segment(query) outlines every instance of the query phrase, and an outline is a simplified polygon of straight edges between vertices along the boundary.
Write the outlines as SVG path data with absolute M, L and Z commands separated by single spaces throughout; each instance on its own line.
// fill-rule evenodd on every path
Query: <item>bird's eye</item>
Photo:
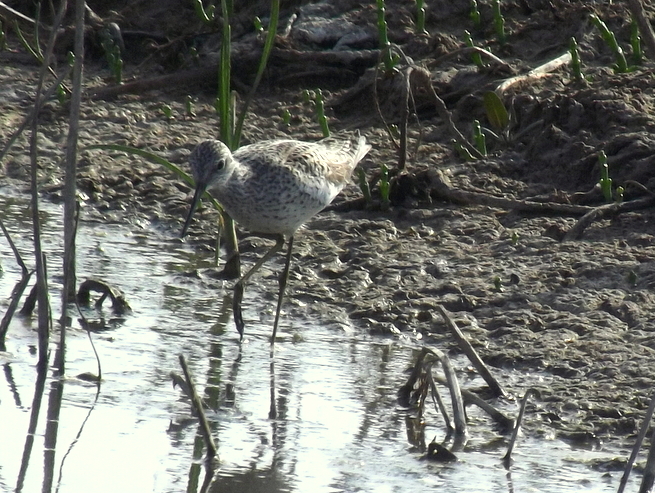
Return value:
M 217 163 L 217 170 L 222 170 L 225 166 L 225 159 L 220 159 Z

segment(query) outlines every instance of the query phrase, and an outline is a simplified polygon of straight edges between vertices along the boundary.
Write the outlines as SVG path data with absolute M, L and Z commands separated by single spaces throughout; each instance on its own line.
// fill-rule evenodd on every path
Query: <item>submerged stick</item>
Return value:
M 518 415 L 510 441 L 506 455 L 503 458 L 503 463 L 506 469 L 510 469 L 509 468 L 511 461 L 511 454 L 515 445 L 524 414 L 528 399 L 531 396 L 539 396 L 539 392 L 536 390 L 531 388 L 526 391 L 521 403 L 521 407 Z
M 488 368 L 468 341 L 450 315 L 442 305 L 437 305 L 437 309 L 444 319 L 458 343 L 460 347 L 464 352 L 472 363 L 480 375 L 485 381 L 490 388 L 495 397 L 498 397 L 506 395 L 505 391 L 491 373 Z
M 655 411 L 655 393 L 650 402 L 649 407 L 645 415 L 632 451 L 624 470 L 617 493 L 623 493 L 633 466 L 644 439 Z
M 196 412 L 197 412 L 201 431 L 207 447 L 207 458 L 211 459 L 217 455 L 217 448 L 214 442 L 208 422 L 206 418 L 201 400 L 197 393 L 188 367 L 184 355 L 180 354 L 179 357 L 179 361 L 185 376 L 187 387 L 192 397 L 191 401 Z

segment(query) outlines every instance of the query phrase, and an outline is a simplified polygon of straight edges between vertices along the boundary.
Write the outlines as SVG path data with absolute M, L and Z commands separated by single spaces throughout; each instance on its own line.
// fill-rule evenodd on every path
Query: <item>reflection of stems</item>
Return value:
M 14 288 L 12 292 L 11 300 L 4 317 L 0 323 L 0 351 L 6 351 L 5 339 L 9 324 L 18 305 L 24 291 L 30 279 L 33 272 L 29 271 L 23 261 L 21 256 L 4 225 L 4 224 L 0 219 L 0 226 L 16 258 L 17 263 L 21 267 L 22 273 L 21 278 Z
M 192 400 L 193 406 L 198 415 L 200 427 L 202 433 L 207 447 L 207 456 L 209 459 L 215 457 L 217 453 L 217 449 L 213 439 L 209 425 L 205 415 L 201 400 L 197 392 L 184 355 L 179 355 L 179 361 L 185 376 L 187 386 L 192 396 Z
M 38 367 L 34 396 L 31 407 L 30 418 L 19 472 L 15 491 L 22 491 L 34 441 L 36 435 L 36 431 L 44 390 L 47 373 L 45 366 L 42 368 Z

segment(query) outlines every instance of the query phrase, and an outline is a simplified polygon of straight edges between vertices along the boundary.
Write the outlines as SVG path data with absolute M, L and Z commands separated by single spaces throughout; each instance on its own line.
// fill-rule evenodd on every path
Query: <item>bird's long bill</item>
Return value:
M 182 239 L 186 234 L 189 226 L 191 222 L 192 217 L 200 202 L 200 200 L 206 189 L 206 185 L 198 183 L 196 187 L 189 212 L 182 230 L 181 237 Z

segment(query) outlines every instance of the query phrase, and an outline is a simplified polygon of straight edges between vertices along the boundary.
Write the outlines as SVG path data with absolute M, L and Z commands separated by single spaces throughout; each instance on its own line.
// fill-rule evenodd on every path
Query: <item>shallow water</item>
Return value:
M 203 445 L 187 399 L 171 385 L 170 371 L 181 373 L 177 355 L 185 354 L 199 391 L 214 410 L 208 413 L 220 458 L 210 491 L 240 492 L 408 492 L 438 486 L 449 492 L 539 491 L 543 492 L 616 491 L 621 473 L 606 475 L 589 467 L 592 458 L 610 459 L 618 450 L 586 451 L 572 448 L 560 441 L 520 437 L 510 474 L 500 464 L 507 442 L 492 431 L 488 419 L 471 409 L 471 438 L 454 463 L 440 464 L 422 460 L 422 454 L 408 440 L 405 410 L 396 404 L 396 391 L 407 379 L 406 371 L 417 351 L 408 341 L 374 337 L 318 320 L 283 319 L 274 359 L 269 358 L 270 309 L 260 318 L 258 310 L 269 303 L 254 289 L 247 290 L 244 302 L 247 337 L 240 347 L 226 297 L 232 284 L 187 274 L 209 263 L 173 235 L 146 225 L 135 234 L 136 226 L 82 223 L 78 235 L 78 280 L 97 277 L 123 290 L 134 311 L 123 317 L 114 317 L 109 307 L 86 311 L 87 316 L 106 325 L 92 336 L 103 367 L 101 388 L 73 377 L 84 372 L 97 373 L 96 362 L 86 334 L 75 321 L 68 334 L 67 365 L 53 461 L 44 442 L 48 411 L 58 394 L 49 375 L 31 453 L 27 433 L 36 386 L 35 320 L 14 318 L 7 337 L 7 353 L 0 353 L 5 385 L 0 385 L 0 490 L 13 492 L 25 467 L 23 491 L 165 492 L 198 491 L 206 475 L 202 466 Z M 26 201 L 0 196 L 0 216 L 29 265 L 33 265 L 30 227 Z M 49 259 L 53 312 L 59 318 L 60 206 L 43 204 L 45 249 Z M 0 280 L 0 301 L 3 313 L 20 272 L 4 238 L 0 243 L 4 271 Z M 427 417 L 426 441 L 445 438 L 440 418 L 431 410 Z M 505 384 L 530 377 L 511 374 L 498 376 Z M 506 402 L 502 410 L 515 415 L 517 407 Z M 43 488 L 49 471 L 53 474 L 52 487 Z M 464 385 L 480 386 L 475 378 Z M 457 359 L 456 366 L 466 366 L 465 360 Z M 268 418 L 273 407 L 278 417 Z

